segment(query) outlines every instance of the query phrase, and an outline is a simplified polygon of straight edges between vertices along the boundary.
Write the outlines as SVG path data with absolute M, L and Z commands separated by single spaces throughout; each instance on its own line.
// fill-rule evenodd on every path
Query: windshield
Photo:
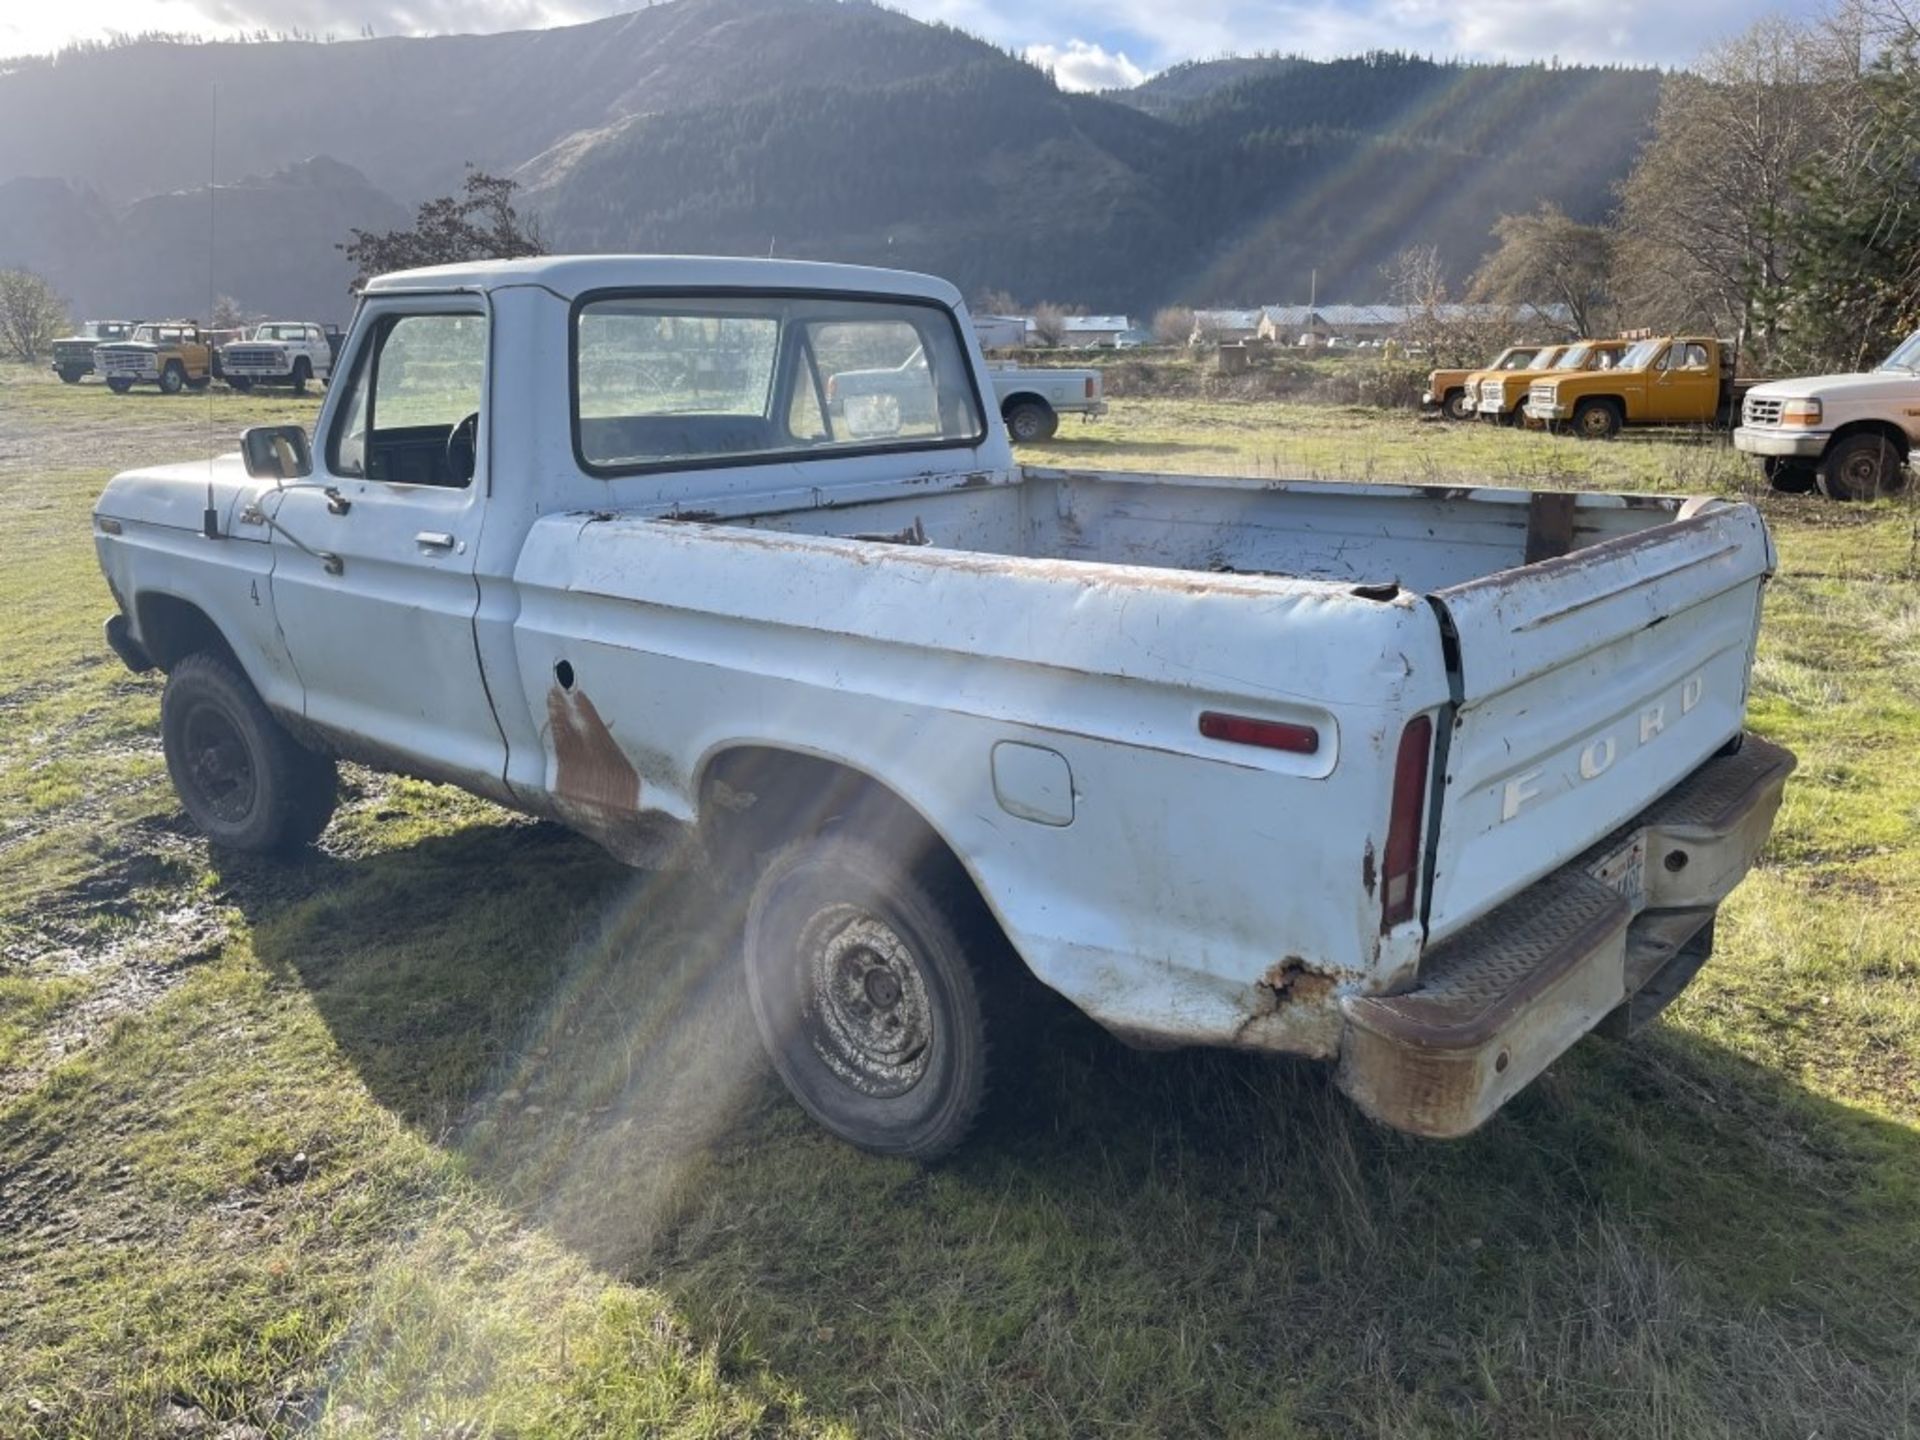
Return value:
M 304 326 L 299 324 L 267 324 L 259 327 L 255 334 L 255 340 L 297 340 L 303 338 Z
M 1639 341 L 1629 349 L 1614 368 L 1625 370 L 1636 370 L 1648 367 L 1664 347 L 1667 342 L 1663 339 L 1655 338 Z
M 1910 373 L 1920 373 L 1920 332 L 1916 332 L 1899 345 L 1878 368 L 1882 370 L 1901 370 Z
M 131 338 L 136 341 L 150 343 L 156 341 L 158 337 L 156 326 L 143 325 L 136 328 Z
M 1519 348 L 1508 351 L 1497 363 L 1495 369 L 1506 371 L 1512 371 L 1527 368 L 1539 352 L 1537 348 Z
M 1568 348 L 1554 364 L 1552 368 L 1559 370 L 1577 370 L 1585 368 L 1592 353 L 1592 345 L 1581 344 Z

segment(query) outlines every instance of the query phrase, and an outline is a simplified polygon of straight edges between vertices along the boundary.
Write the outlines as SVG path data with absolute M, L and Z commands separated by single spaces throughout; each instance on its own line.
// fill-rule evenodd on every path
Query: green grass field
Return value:
M 732 953 L 738 897 L 626 871 L 585 842 L 441 788 L 348 771 L 348 800 L 317 854 L 279 867 L 210 854 L 178 813 L 158 755 L 158 681 L 126 675 L 98 638 L 108 600 L 89 547 L 88 506 L 115 467 L 199 455 L 249 422 L 311 415 L 313 397 L 112 395 L 0 370 L 0 1436 L 359 1436 L 1031 1435 L 1881 1437 L 1920 1435 L 1920 774 L 1920 579 L 1914 510 L 1763 498 L 1783 553 L 1757 672 L 1753 724 L 1802 756 L 1768 859 L 1726 906 L 1716 959 L 1659 1026 L 1632 1046 L 1589 1040 L 1475 1138 L 1439 1146 L 1384 1133 L 1356 1115 L 1315 1068 L 1232 1056 L 1133 1054 L 1071 1015 L 1048 1015 L 975 1142 L 938 1170 L 866 1159 L 826 1139 L 783 1097 L 743 1021 Z M 1026 456 L 1050 464 L 1734 492 L 1753 478 L 1720 444 L 1684 437 L 1589 446 L 1361 410 L 1136 400 Z

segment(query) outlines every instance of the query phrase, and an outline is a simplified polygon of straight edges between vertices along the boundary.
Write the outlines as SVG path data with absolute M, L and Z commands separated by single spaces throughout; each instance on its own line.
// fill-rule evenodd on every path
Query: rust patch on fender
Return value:
M 1323 1003 L 1332 995 L 1336 982 L 1334 977 L 1310 968 L 1302 958 L 1289 956 L 1270 968 L 1261 978 L 1257 985 L 1273 997 L 1273 1009 L 1286 1005 Z
M 619 746 L 588 696 L 578 691 L 568 692 L 556 684 L 550 688 L 547 709 L 556 764 L 555 795 L 578 804 L 616 812 L 638 811 L 642 786 L 638 772 Z
M 1299 956 L 1288 956 L 1273 965 L 1253 984 L 1249 1011 L 1233 1031 L 1233 1043 L 1330 1058 L 1337 1050 L 1341 1020 L 1336 1001 L 1337 976 L 1314 968 Z

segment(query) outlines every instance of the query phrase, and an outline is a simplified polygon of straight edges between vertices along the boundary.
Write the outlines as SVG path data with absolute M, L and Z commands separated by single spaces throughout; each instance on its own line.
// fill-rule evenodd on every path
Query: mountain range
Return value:
M 1407 245 L 1434 245 L 1455 280 L 1473 270 L 1498 215 L 1552 201 L 1579 218 L 1600 219 L 1648 132 L 1661 77 L 1649 70 L 1455 64 L 1386 53 L 1335 61 L 1245 56 L 1172 68 L 1131 91 L 1063 93 L 1045 73 L 977 38 L 860 0 L 670 0 L 599 22 L 499 35 L 243 43 L 140 41 L 0 64 L 0 262 L 40 269 L 85 313 L 203 313 L 216 292 L 256 309 L 332 319 L 345 313 L 350 272 L 337 246 L 350 229 L 395 226 L 423 199 L 456 190 L 467 165 L 516 177 L 553 250 L 696 251 L 837 259 L 929 270 L 978 290 L 1138 314 L 1165 303 L 1241 304 L 1380 295 L 1382 266 Z

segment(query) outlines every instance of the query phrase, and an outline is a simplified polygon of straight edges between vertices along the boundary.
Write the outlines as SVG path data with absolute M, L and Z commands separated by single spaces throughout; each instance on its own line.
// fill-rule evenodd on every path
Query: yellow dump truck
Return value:
M 1634 342 L 1612 370 L 1535 376 L 1526 405 L 1527 417 L 1591 440 L 1612 438 L 1625 426 L 1672 425 L 1730 425 L 1738 416 L 1741 397 L 1756 382 L 1736 379 L 1734 344 L 1709 336 L 1626 336 Z
M 1533 382 L 1543 375 L 1610 370 L 1632 343 L 1623 339 L 1583 340 L 1544 350 L 1526 370 L 1500 373 L 1484 372 L 1474 377 L 1475 408 L 1482 419 L 1517 425 L 1530 422 L 1524 413 Z
M 1466 386 L 1470 377 L 1484 372 L 1461 369 L 1441 369 L 1431 372 L 1427 390 L 1422 397 L 1422 409 L 1437 410 L 1448 420 L 1465 420 L 1475 413 Z M 1526 345 L 1508 347 L 1487 367 L 1487 371 L 1498 372 L 1524 370 L 1543 347 Z

